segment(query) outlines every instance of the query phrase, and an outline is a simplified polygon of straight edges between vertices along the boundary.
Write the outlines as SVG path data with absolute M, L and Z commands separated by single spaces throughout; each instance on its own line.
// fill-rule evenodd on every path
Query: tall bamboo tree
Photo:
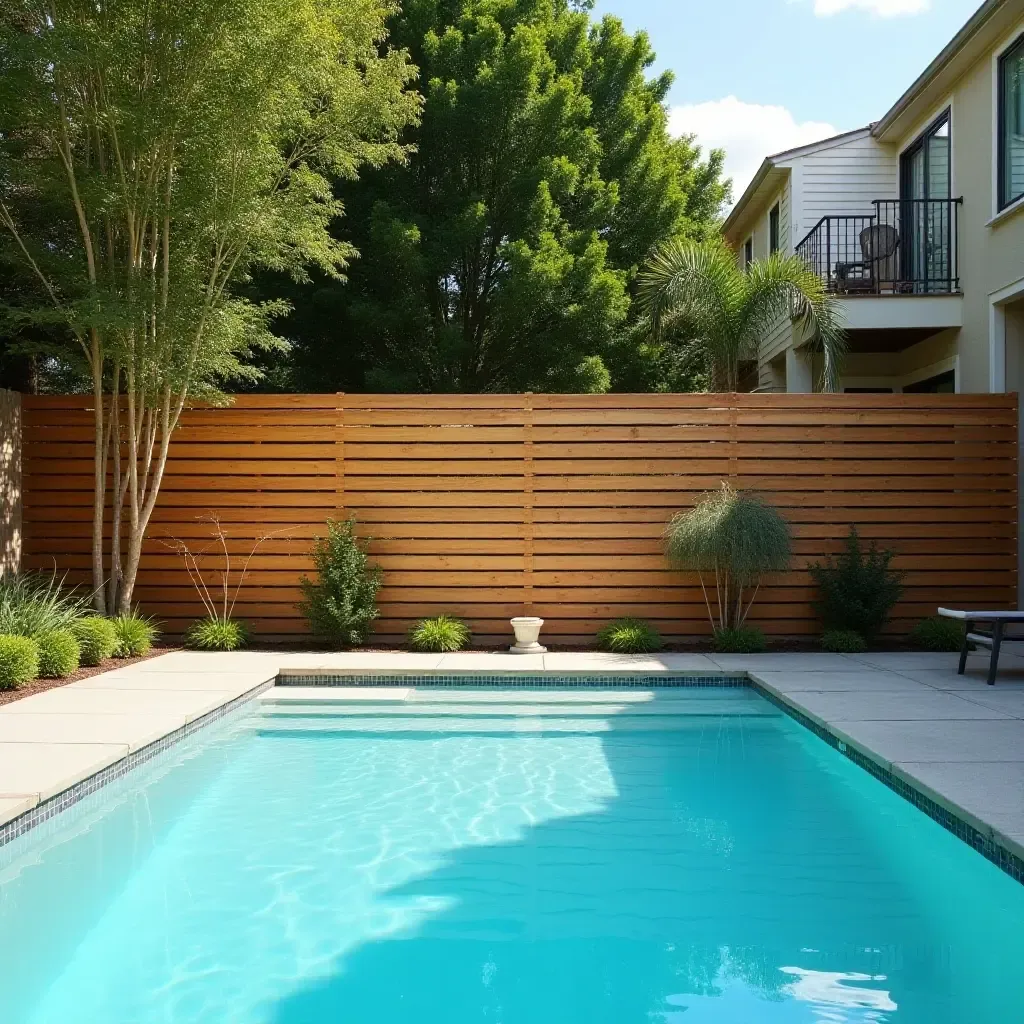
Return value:
M 6 240 L 5 259 L 20 261 L 36 278 L 45 302 L 16 309 L 21 322 L 65 329 L 88 366 L 93 391 L 94 461 L 92 572 L 98 610 L 129 609 L 144 536 L 163 478 L 171 437 L 185 404 L 198 399 L 221 401 L 224 380 L 248 374 L 244 362 L 254 350 L 282 344 L 268 331 L 268 318 L 282 311 L 281 302 L 251 303 L 231 291 L 256 267 L 270 267 L 302 281 L 311 266 L 338 280 L 353 250 L 327 230 L 342 210 L 326 177 L 352 177 L 362 164 L 376 166 L 405 157 L 398 135 L 418 115 L 419 99 L 406 90 L 413 72 L 405 52 L 386 50 L 385 23 L 396 7 L 388 0 L 10 0 L 0 13 L 0 233 Z M 108 477 L 113 490 L 110 542 L 104 540 Z
M 823 353 L 823 366 L 819 382 L 823 391 L 836 390 L 846 339 L 836 303 L 827 293 L 822 280 L 798 257 L 775 254 L 741 269 L 735 253 L 719 240 L 700 242 L 674 240 L 660 247 L 643 268 L 638 283 L 638 300 L 649 319 L 651 335 L 657 340 L 676 339 L 693 365 L 705 369 L 715 391 L 738 391 L 742 361 L 757 360 L 765 340 L 783 317 L 792 317 L 801 332 Z

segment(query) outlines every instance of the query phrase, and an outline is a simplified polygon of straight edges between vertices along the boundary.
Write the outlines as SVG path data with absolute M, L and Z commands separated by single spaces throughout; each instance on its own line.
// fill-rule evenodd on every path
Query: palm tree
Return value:
M 836 391 L 840 363 L 845 350 L 845 338 L 835 301 L 826 291 L 822 280 L 797 256 L 772 255 L 740 269 L 735 253 L 721 240 L 702 242 L 675 240 L 662 245 L 648 261 L 638 279 L 638 298 L 655 340 L 674 338 L 684 345 L 688 359 L 704 363 L 715 391 L 737 391 L 741 360 L 757 359 L 762 344 L 781 318 L 792 315 L 824 355 L 820 385 L 823 391 Z

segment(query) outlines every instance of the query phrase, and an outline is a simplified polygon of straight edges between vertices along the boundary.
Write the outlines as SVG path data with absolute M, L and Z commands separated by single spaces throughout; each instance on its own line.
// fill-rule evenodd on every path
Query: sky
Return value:
M 646 30 L 659 57 L 655 70 L 673 69 L 676 81 L 670 96 L 670 127 L 675 134 L 693 133 L 704 146 L 726 149 L 726 171 L 734 180 L 733 198 L 738 198 L 766 155 L 861 127 L 879 119 L 920 74 L 979 6 L 981 0 L 597 0 L 594 14 L 618 16 L 631 31 Z

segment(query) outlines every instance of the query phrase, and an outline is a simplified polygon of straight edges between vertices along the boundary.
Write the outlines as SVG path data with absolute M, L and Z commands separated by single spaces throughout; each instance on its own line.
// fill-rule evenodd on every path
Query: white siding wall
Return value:
M 863 136 L 821 151 L 794 158 L 792 164 L 800 164 L 800 186 L 796 204 L 796 242 L 800 241 L 824 215 L 869 215 L 873 213 L 873 199 L 898 199 L 899 191 L 898 161 L 894 151 L 881 145 L 871 136 Z

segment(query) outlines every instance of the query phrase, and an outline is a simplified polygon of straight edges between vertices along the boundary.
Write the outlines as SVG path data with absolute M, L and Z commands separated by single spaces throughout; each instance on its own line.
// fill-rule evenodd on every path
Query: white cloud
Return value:
M 814 13 L 819 16 L 826 17 L 848 10 L 862 10 L 879 17 L 892 17 L 922 13 L 930 8 L 930 0 L 814 0 Z
M 670 111 L 669 128 L 674 135 L 693 134 L 704 149 L 721 148 L 726 151 L 725 174 L 733 179 L 733 198 L 738 199 L 766 156 L 833 136 L 839 131 L 829 123 L 812 121 L 798 122 L 786 107 L 745 103 L 733 95 L 720 100 L 673 107 Z

